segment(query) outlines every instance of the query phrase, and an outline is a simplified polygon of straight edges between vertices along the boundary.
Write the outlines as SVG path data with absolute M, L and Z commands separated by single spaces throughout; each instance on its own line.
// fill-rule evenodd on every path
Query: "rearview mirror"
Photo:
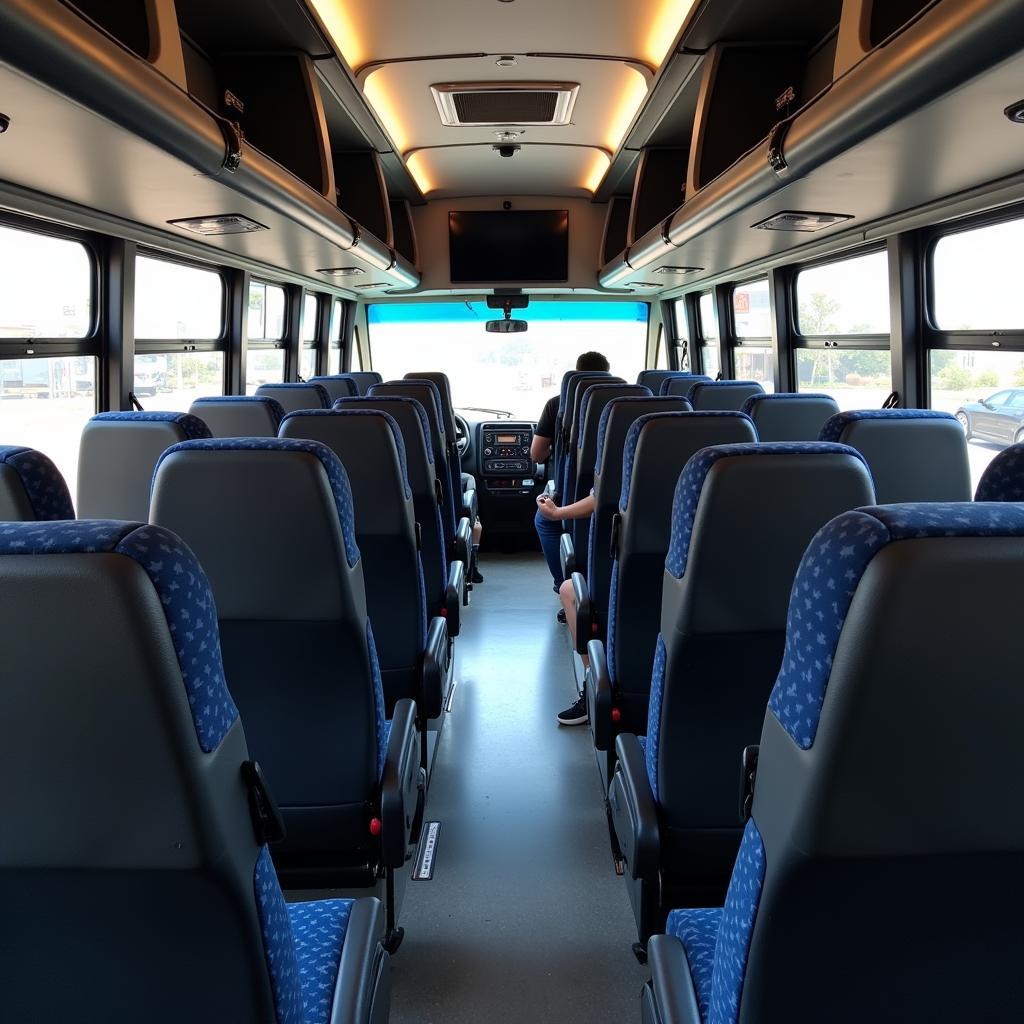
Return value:
M 520 333 L 528 330 L 528 322 L 524 320 L 507 319 L 505 320 L 497 320 L 487 321 L 485 327 L 486 331 L 490 333 Z

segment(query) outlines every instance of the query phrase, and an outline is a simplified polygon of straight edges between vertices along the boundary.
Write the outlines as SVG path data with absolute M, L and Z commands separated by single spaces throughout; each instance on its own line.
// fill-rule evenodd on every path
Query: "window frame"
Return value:
M 249 349 L 257 348 L 261 349 L 282 348 L 287 349 L 289 345 L 289 327 L 291 311 L 291 290 L 287 284 L 266 278 L 253 275 L 250 279 L 246 298 L 245 317 L 248 324 L 248 293 L 254 285 L 279 288 L 284 294 L 284 307 L 282 336 L 277 339 L 269 339 L 263 338 L 253 339 L 246 330 L 246 342 Z M 286 356 L 286 365 L 288 361 Z

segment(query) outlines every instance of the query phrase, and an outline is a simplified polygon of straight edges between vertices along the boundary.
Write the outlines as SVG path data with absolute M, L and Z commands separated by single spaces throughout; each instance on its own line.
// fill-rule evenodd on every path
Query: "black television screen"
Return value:
M 524 282 L 566 282 L 568 278 L 568 210 L 513 211 L 453 211 L 449 213 L 450 279 L 452 283 L 477 284 Z

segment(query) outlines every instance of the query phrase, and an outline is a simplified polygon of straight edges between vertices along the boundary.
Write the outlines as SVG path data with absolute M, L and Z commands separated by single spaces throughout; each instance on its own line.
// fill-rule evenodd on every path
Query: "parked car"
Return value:
M 963 427 L 968 439 L 975 437 L 1007 444 L 1024 442 L 1024 389 L 1006 389 L 972 403 L 966 403 L 957 410 L 956 417 Z

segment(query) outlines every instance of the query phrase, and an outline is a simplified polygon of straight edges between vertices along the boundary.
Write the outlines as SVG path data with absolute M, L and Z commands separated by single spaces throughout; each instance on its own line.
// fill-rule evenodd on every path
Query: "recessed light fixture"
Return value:
M 356 267 L 340 267 L 336 268 L 326 268 L 318 270 L 318 273 L 331 277 L 346 277 L 362 275 L 366 272 L 362 268 Z
M 680 275 L 704 271 L 704 267 L 693 267 L 663 266 L 657 268 L 652 271 L 653 274 L 668 275 Z
M 511 143 L 517 141 L 521 135 L 525 135 L 525 130 L 500 130 L 493 133 L 501 143 Z
M 495 62 L 498 67 L 516 67 L 518 62 L 516 56 L 512 55 L 501 55 Z
M 795 211 L 784 211 L 752 226 L 755 230 L 790 231 L 806 233 L 816 232 L 854 218 L 850 215 Z
M 1018 124 L 1024 124 L 1024 99 L 1008 106 L 1004 111 L 1005 116 L 1012 122 Z
M 389 287 L 388 283 L 385 282 L 381 283 L 363 283 L 354 285 L 355 288 L 360 289 L 381 289 Z
M 266 226 L 238 214 L 212 216 L 176 219 L 167 222 L 172 225 L 205 236 L 212 236 L 251 233 L 269 229 Z

